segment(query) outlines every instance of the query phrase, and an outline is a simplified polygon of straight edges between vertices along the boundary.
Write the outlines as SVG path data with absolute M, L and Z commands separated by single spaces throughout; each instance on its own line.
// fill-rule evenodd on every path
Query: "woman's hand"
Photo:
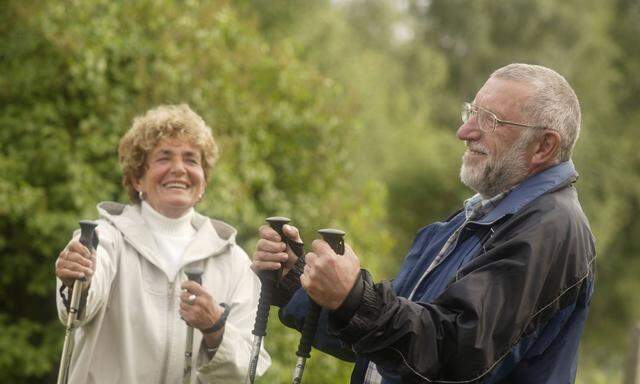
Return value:
M 224 308 L 216 303 L 212 296 L 200 285 L 193 281 L 186 281 L 181 286 L 183 291 L 180 297 L 180 306 L 179 315 L 186 321 L 188 325 L 198 329 L 203 330 L 210 328 L 218 321 L 224 312 Z M 206 343 L 208 347 L 213 348 L 217 347 L 221 342 L 224 331 L 224 326 L 219 330 L 209 334 L 203 334 Z
M 95 271 L 96 260 L 95 253 L 91 251 L 78 241 L 72 241 L 65 249 L 60 252 L 55 264 L 55 274 L 63 283 L 66 287 L 72 287 L 75 280 L 85 278 L 86 282 L 84 286 L 85 290 L 89 288 L 92 277 Z
M 262 225 L 259 230 L 260 240 L 258 241 L 251 268 L 256 273 L 265 270 L 277 270 L 283 267 L 283 276 L 291 269 L 298 259 L 291 249 L 284 243 L 276 231 L 268 225 Z M 296 227 L 289 225 L 283 225 L 283 231 L 286 237 L 299 243 L 303 242 Z

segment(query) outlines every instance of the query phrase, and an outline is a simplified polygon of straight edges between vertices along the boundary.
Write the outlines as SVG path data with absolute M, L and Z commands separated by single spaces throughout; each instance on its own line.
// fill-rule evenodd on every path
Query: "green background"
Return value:
M 394 276 L 417 229 L 458 209 L 470 192 L 457 179 L 464 144 L 455 138 L 461 101 L 470 100 L 492 70 L 514 61 L 547 65 L 562 73 L 574 87 L 583 107 L 583 126 L 573 159 L 581 175 L 577 187 L 598 242 L 597 288 L 581 349 L 578 383 L 620 383 L 630 328 L 639 318 L 640 263 L 638 253 L 640 197 L 638 137 L 640 85 L 640 1 L 540 0 L 268 1 L 23 1 L 1 0 L 0 11 L 0 383 L 54 383 L 63 339 L 63 328 L 56 318 L 53 262 L 81 218 L 96 218 L 95 203 L 104 200 L 126 201 L 117 161 L 117 143 L 135 116 L 160 103 L 189 103 L 211 126 L 223 152 L 199 211 L 233 223 L 248 254 L 253 253 L 258 229 L 266 216 L 277 214 L 292 217 L 309 243 L 317 228 L 333 226 L 347 230 L 347 240 L 377 280 Z M 274 311 L 265 342 L 275 363 L 260 383 L 286 383 L 291 379 L 298 334 L 279 325 Z M 348 382 L 351 366 L 315 351 L 308 363 L 304 383 Z

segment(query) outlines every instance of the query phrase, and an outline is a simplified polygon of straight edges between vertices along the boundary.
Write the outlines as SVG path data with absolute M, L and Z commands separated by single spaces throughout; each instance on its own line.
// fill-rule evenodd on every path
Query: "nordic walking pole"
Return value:
M 59 370 L 57 384 L 66 384 L 68 379 L 69 369 L 74 346 L 74 339 L 75 323 L 78 317 L 79 307 L 84 286 L 85 278 L 75 280 L 73 285 L 70 304 L 69 304 L 67 320 L 65 330 L 65 337 Z M 95 233 L 95 228 L 98 224 L 91 221 L 84 220 L 79 222 L 81 230 L 80 243 L 93 252 L 96 250 L 98 243 L 98 238 Z
M 292 382 L 294 384 L 300 384 L 303 375 L 306 359 L 310 357 L 310 353 L 312 345 L 316 332 L 319 318 L 321 311 L 321 307 L 310 298 L 310 305 L 306 314 L 298 349 L 296 353 L 297 359 Z M 329 244 L 336 254 L 340 255 L 344 255 L 344 238 L 345 232 L 335 229 L 322 229 L 318 231 L 322 236 L 325 241 Z
M 266 333 L 267 324 L 269 313 L 270 305 L 275 287 L 278 285 L 282 277 L 282 269 L 273 271 L 260 271 L 258 274 L 261 281 L 261 289 L 256 317 L 253 331 L 254 337 L 253 341 L 248 373 L 245 379 L 245 384 L 254 384 L 262 340 Z M 282 240 L 299 258 L 303 253 L 302 245 L 288 239 L 283 232 L 283 226 L 291 221 L 284 217 L 269 217 L 266 220 L 273 229 L 278 233 Z
M 183 384 L 189 384 L 191 380 L 193 345 L 194 327 L 187 325 L 187 331 L 185 353 L 185 360 L 183 374 Z M 184 270 L 188 280 L 193 281 L 200 285 L 202 284 L 202 280 L 203 268 L 188 268 Z M 195 300 L 195 295 L 191 295 L 191 296 L 189 297 L 190 301 L 192 296 Z

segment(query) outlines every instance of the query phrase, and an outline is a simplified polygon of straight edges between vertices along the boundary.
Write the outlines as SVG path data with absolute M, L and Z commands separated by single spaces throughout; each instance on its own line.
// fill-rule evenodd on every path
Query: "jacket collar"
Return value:
M 165 263 L 159 256 L 157 245 L 153 237 L 141 215 L 139 205 L 128 205 L 112 202 L 100 202 L 97 207 L 101 217 L 114 225 L 123 235 L 125 240 L 145 258 L 151 263 L 164 271 L 169 276 Z M 197 232 L 192 242 L 188 245 L 180 264 L 180 268 L 208 257 L 221 254 L 229 247 L 235 244 L 236 231 L 233 227 L 221 221 L 210 219 L 198 213 L 194 213 L 192 223 Z
M 526 205 L 546 193 L 567 185 L 574 183 L 578 178 L 578 174 L 574 166 L 573 162 L 570 160 L 553 166 L 526 179 L 511 191 L 493 210 L 488 213 L 481 219 L 475 222 L 478 224 L 490 224 L 498 220 L 507 215 L 513 214 L 517 212 Z

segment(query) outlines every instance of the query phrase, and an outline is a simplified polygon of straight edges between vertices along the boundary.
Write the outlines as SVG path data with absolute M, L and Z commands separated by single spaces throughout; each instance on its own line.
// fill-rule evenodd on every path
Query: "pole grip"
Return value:
M 99 241 L 97 236 L 95 232 L 95 228 L 97 227 L 97 223 L 87 220 L 83 220 L 79 222 L 81 232 L 80 239 L 80 243 L 90 250 L 96 251 L 97 246 Z
M 202 275 L 204 271 L 202 268 L 198 267 L 187 267 L 189 268 L 185 268 L 185 273 L 189 281 L 195 281 L 197 284 L 202 285 Z
M 254 327 L 252 333 L 257 336 L 266 336 L 266 331 L 270 305 L 272 298 L 274 289 L 281 277 L 282 269 L 276 271 L 260 271 L 258 275 L 261 281 L 261 289 L 260 294 Z M 265 219 L 269 225 L 277 232 L 283 241 L 286 239 L 283 232 L 283 226 L 291 221 L 289 218 L 283 217 L 269 217 Z
M 310 305 L 305 316 L 305 319 L 296 355 L 300 357 L 310 358 L 310 353 L 315 335 L 317 330 L 318 322 L 321 311 L 322 308 L 312 300 L 310 298 Z
M 291 219 L 284 217 L 270 217 L 266 219 L 269 224 L 278 234 L 283 242 L 290 248 L 290 243 L 285 235 L 284 236 L 283 227 L 284 225 L 289 223 Z M 282 279 L 283 271 L 281 267 L 278 271 L 264 271 L 266 272 L 270 272 L 270 276 L 268 278 L 273 280 L 276 287 L 279 285 Z
M 318 232 L 328 244 L 329 244 L 336 254 L 343 255 L 345 250 L 344 243 L 344 238 L 345 232 L 337 229 L 328 228 L 326 229 L 322 229 L 318 230 Z
M 310 353 L 317 329 L 319 319 L 322 308 L 310 298 L 310 306 L 306 314 L 303 326 L 301 337 L 296 355 L 301 358 L 310 358 Z M 337 229 L 322 229 L 317 231 L 338 255 L 344 254 L 344 239 L 345 232 Z M 297 383 L 301 382 L 302 370 L 301 368 L 294 378 L 293 382 Z

